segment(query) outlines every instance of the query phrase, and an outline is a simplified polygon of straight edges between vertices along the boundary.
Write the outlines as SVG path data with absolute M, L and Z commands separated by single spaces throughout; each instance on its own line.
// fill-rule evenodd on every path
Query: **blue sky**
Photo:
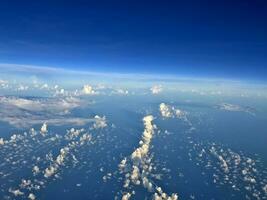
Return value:
M 0 1 L 0 63 L 8 63 L 59 67 L 69 69 L 105 72 L 160 74 L 229 78 L 266 79 L 267 75 L 267 3 L 263 1 L 188 1 L 182 2 L 172 1 L 136 1 L 45 1 L 41 3 L 36 1 Z

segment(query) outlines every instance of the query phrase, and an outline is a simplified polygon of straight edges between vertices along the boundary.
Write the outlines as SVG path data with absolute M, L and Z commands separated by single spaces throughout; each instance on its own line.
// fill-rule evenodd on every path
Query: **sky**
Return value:
M 171 1 L 146 1 L 142 0 L 116 1 L 23 1 L 0 1 L 0 63 L 57 67 L 74 70 L 105 72 L 157 74 L 162 75 L 168 75 L 225 78 L 266 79 L 267 75 L 267 2 L 258 0 L 250 1 L 245 0 L 239 1 Z

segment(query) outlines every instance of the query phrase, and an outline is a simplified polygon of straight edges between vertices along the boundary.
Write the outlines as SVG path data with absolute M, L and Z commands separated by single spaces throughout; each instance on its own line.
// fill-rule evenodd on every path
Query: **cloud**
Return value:
M 72 97 L 58 98 L 33 98 L 33 99 L 14 97 L 0 97 L 0 105 L 7 106 L 14 106 L 21 109 L 28 111 L 33 111 L 55 113 L 63 114 L 67 113 L 70 109 L 73 109 L 81 105 L 81 100 L 77 98 Z
M 34 166 L 32 170 L 33 174 L 36 175 L 40 172 L 40 170 L 38 166 Z
M 121 89 L 117 89 L 111 92 L 114 94 L 124 95 L 128 95 L 129 93 L 129 91 L 127 90 Z
M 162 116 L 167 118 L 172 117 L 173 117 L 173 114 L 171 109 L 170 106 L 166 105 L 165 103 L 161 103 L 159 106 L 159 109 Z
M 172 107 L 164 103 L 161 103 L 159 106 L 159 110 L 162 116 L 162 117 L 167 118 L 171 118 L 175 117 L 180 118 L 184 115 L 184 112 L 183 112 L 179 109 Z
M 107 126 L 106 117 L 105 116 L 101 117 L 97 115 L 94 117 L 95 121 L 92 127 L 92 128 L 96 129 L 105 128 Z
M 161 92 L 162 92 L 162 86 L 160 85 L 156 85 L 152 87 L 151 86 L 150 90 L 152 94 L 157 94 Z
M 13 199 L 18 196 L 22 196 L 23 199 L 28 197 L 28 199 L 32 200 L 36 199 L 35 192 L 39 193 L 39 190 L 43 189 L 52 181 L 59 177 L 63 170 L 70 167 L 70 162 L 76 165 L 78 161 L 73 153 L 80 152 L 81 148 L 86 144 L 92 144 L 92 136 L 84 129 L 76 129 L 72 128 L 66 131 L 65 135 L 60 135 L 48 132 L 48 133 L 42 136 L 40 132 L 31 128 L 29 131 L 22 134 L 15 134 L 11 136 L 9 140 L 6 141 L 2 150 L 3 152 L 3 166 L 9 166 L 5 168 L 1 169 L 1 178 L 4 182 L 8 182 L 10 180 L 10 175 L 17 177 L 22 177 L 17 175 L 22 167 L 30 168 L 33 166 L 31 175 L 27 174 L 27 178 L 22 178 L 20 182 L 16 179 L 7 185 L 0 186 L 2 191 L 6 192 L 7 189 L 11 194 L 7 196 L 8 199 Z M 51 149 L 59 149 L 56 147 L 61 147 L 55 157 L 51 152 Z M 12 188 L 10 184 L 17 184 Z M 8 167 L 11 166 L 12 170 Z
M 47 129 L 47 125 L 48 124 L 44 123 L 43 124 L 41 127 L 40 131 L 43 135 L 44 134 L 48 131 Z
M 25 194 L 18 189 L 15 190 L 9 189 L 9 192 L 13 194 L 15 195 L 13 196 L 20 196 Z
M 5 142 L 3 138 L 0 138 L 0 145 L 4 145 Z
M 220 110 L 223 110 L 233 112 L 244 112 L 248 113 L 252 115 L 255 115 L 255 113 L 254 109 L 253 109 L 249 107 L 245 107 L 238 105 L 226 103 L 222 103 L 217 106 Z
M 71 110 L 85 104 L 79 99 L 73 97 L 55 98 L 34 98 L 30 99 L 26 98 L 10 97 L 0 97 L 0 120 L 9 123 L 9 124 L 19 128 L 24 128 L 29 127 L 36 124 L 42 124 L 44 123 L 57 126 L 66 124 L 79 125 L 83 125 L 89 122 L 93 122 L 97 119 L 83 118 L 75 117 L 71 116 Z
M 32 193 L 31 192 L 28 196 L 29 199 L 31 200 L 35 200 L 36 198 L 34 194 Z
M 90 95 L 96 94 L 96 91 L 94 91 L 92 86 L 88 85 L 84 85 L 82 91 L 83 94 Z
M 155 184 L 151 179 L 152 174 L 151 173 L 153 169 L 152 157 L 150 153 L 151 140 L 152 140 L 154 135 L 154 131 L 157 127 L 151 122 L 155 119 L 152 115 L 148 115 L 143 118 L 144 130 L 142 136 L 142 138 L 139 143 L 140 146 L 133 151 L 130 157 L 130 163 L 131 164 L 127 163 L 127 158 L 125 158 L 120 162 L 119 167 L 120 173 L 125 173 L 124 188 L 129 188 L 127 189 L 133 188 L 131 184 L 136 185 L 141 185 L 150 192 L 153 192 L 157 186 Z M 164 192 L 161 193 L 156 191 L 154 196 L 158 199 L 173 200 L 177 200 L 178 198 L 177 194 L 172 193 L 170 197 Z M 125 194 L 121 197 L 126 199 L 130 198 L 130 193 L 123 193 Z
M 130 193 L 126 193 L 122 196 L 122 200 L 129 200 L 131 196 L 131 194 Z

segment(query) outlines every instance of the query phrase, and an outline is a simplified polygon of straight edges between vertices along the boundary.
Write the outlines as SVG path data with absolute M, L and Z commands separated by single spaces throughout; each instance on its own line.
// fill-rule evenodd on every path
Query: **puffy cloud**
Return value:
M 180 118 L 185 114 L 179 109 L 177 109 L 168 105 L 164 103 L 161 103 L 159 106 L 159 110 L 162 116 L 162 117 L 167 118 L 171 118 L 175 117 Z
M 40 170 L 38 166 L 34 166 L 32 170 L 33 174 L 36 175 L 40 172 Z
M 150 90 L 152 94 L 157 94 L 161 92 L 162 92 L 162 86 L 160 85 L 156 85 L 152 87 L 151 86 Z
M 220 155 L 219 155 L 214 147 L 213 146 L 210 150 L 211 153 L 220 161 L 221 165 L 222 168 L 225 173 L 228 173 L 229 171 L 228 165 L 225 159 Z
M 20 186 L 22 188 L 26 188 L 31 185 L 31 180 L 28 180 L 22 179 Z
M 2 80 L 0 78 L 0 90 L 1 88 L 4 89 L 10 88 L 9 87 L 8 81 Z
M 121 173 L 124 171 L 127 165 L 127 158 L 125 158 L 122 160 L 121 161 L 119 165 L 119 169 Z
M 41 134 L 44 134 L 48 132 L 47 128 L 47 124 L 46 123 L 42 123 L 44 124 L 42 125 L 40 130 Z
M 162 116 L 168 118 L 173 116 L 172 110 L 171 109 L 169 105 L 168 107 L 165 103 L 161 103 L 159 107 L 159 109 L 161 113 Z
M 96 92 L 94 91 L 92 86 L 88 85 L 84 85 L 82 90 L 83 94 L 89 95 L 96 94 Z
M 175 193 L 171 194 L 171 196 L 169 196 L 165 193 L 163 191 L 161 187 L 156 187 L 156 193 L 155 191 L 153 199 L 156 200 L 178 200 L 178 195 Z
M 0 145 L 4 145 L 5 143 L 4 139 L 2 138 L 0 138 Z
M 57 169 L 57 167 L 51 166 L 49 166 L 49 167 L 45 169 L 44 176 L 44 177 L 48 178 L 52 176 L 56 173 Z
M 34 194 L 32 193 L 31 192 L 28 196 L 29 199 L 31 200 L 35 200 L 36 198 Z
M 97 115 L 93 118 L 95 119 L 95 124 L 94 122 L 93 126 L 94 129 L 105 128 L 107 126 L 106 117 L 105 116 L 101 117 Z
M 25 85 L 20 84 L 17 89 L 19 91 L 25 91 L 29 89 L 29 87 Z
M 149 151 L 150 149 L 150 144 L 154 134 L 154 130 L 157 127 L 151 123 L 154 119 L 153 115 L 148 115 L 143 118 L 144 127 L 145 127 L 143 132 L 141 141 L 139 142 L 140 146 L 133 151 L 131 155 L 131 162 L 132 166 L 130 168 L 125 157 L 120 163 L 119 166 L 120 173 L 125 173 L 124 188 L 131 188 L 131 183 L 135 185 L 142 185 L 147 191 L 151 192 L 155 190 L 155 186 L 157 187 L 150 178 L 152 176 L 151 172 L 153 169 L 152 158 Z M 177 200 L 178 198 L 177 194 L 173 194 L 169 196 L 161 190 L 161 192 L 156 192 L 153 199 L 172 200 Z M 122 197 L 122 199 L 126 199 L 130 198 L 129 193 L 125 193 Z M 126 170 L 128 167 L 131 171 Z
M 10 140 L 5 141 L 5 146 L 2 150 L 4 151 L 4 166 L 8 166 L 11 165 L 13 170 L 8 169 L 2 172 L 5 169 L 1 169 L 1 174 L 15 175 L 19 171 L 15 170 L 21 168 L 20 164 L 24 164 L 23 166 L 27 168 L 32 166 L 32 175 L 22 179 L 20 183 L 15 187 L 3 188 L 7 186 L 0 186 L 2 191 L 8 190 L 11 194 L 6 198 L 13 199 L 12 195 L 18 196 L 22 195 L 23 199 L 28 197 L 28 199 L 36 199 L 34 192 L 43 188 L 45 188 L 48 183 L 56 178 L 58 178 L 63 169 L 71 166 L 66 164 L 71 161 L 75 166 L 78 161 L 73 152 L 78 152 L 83 145 L 87 144 L 91 144 L 91 140 L 92 136 L 84 129 L 77 129 L 71 128 L 64 136 L 51 133 L 46 134 L 42 136 L 36 131 L 30 128 L 29 132 L 25 132 L 22 134 L 15 134 L 10 137 Z M 50 149 L 62 144 L 66 144 L 59 151 L 59 153 L 54 157 L 50 151 Z M 43 158 L 38 156 L 40 152 L 46 152 L 44 151 L 49 151 Z M 2 176 L 4 182 L 8 182 L 11 178 L 9 177 Z M 39 166 L 45 167 L 41 172 L 38 166 Z M 25 157 L 25 153 L 34 156 Z M 17 180 L 9 183 L 17 184 Z M 22 147 L 25 151 L 21 152 Z
M 131 193 L 126 193 L 122 196 L 122 200 L 129 200 L 131 196 Z
M 20 196 L 25 194 L 18 189 L 15 190 L 9 189 L 9 192 L 15 195 L 16 196 Z

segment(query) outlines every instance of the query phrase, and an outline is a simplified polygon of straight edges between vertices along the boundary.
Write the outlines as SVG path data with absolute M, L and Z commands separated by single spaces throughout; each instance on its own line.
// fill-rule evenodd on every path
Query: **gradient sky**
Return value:
M 25 1 L 0 1 L 0 63 L 9 63 L 35 65 L 56 66 L 63 68 L 105 72 L 139 73 L 170 74 L 211 77 L 236 78 L 267 79 L 267 1 L 250 0 L 232 1 L 165 1 L 144 1 L 138 0 L 108 1 L 64 1 Z

